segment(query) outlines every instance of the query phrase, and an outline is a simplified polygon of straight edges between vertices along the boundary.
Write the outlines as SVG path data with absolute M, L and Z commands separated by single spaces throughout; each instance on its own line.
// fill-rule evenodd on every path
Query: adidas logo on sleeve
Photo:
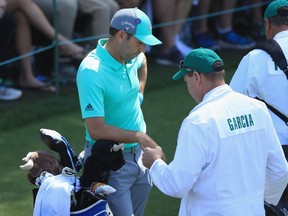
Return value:
M 85 107 L 85 111 L 90 111 L 94 110 L 94 109 L 90 103 Z

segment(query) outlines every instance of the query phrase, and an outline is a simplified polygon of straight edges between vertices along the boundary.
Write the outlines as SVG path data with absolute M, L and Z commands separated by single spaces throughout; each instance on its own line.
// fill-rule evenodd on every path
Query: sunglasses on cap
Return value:
M 184 60 L 181 60 L 179 63 L 179 68 L 182 69 L 184 68 L 188 73 L 192 73 L 196 70 L 192 68 L 184 65 Z
M 221 61 L 216 61 L 215 63 L 214 61 L 213 67 L 213 71 L 215 72 L 219 72 L 223 70 L 224 69 L 223 64 L 223 62 Z M 184 65 L 184 60 L 181 60 L 179 63 L 179 67 L 180 69 L 184 68 L 187 72 L 188 73 L 192 73 L 196 70 L 192 68 Z

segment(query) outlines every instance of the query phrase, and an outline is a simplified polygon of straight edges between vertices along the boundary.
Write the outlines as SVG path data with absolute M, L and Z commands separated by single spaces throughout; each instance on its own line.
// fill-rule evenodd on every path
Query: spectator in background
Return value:
M 33 1 L 29 0 L 0 0 L 2 1 L 6 1 L 7 5 L 7 10 L 11 12 L 21 11 L 29 22 L 29 24 L 30 24 L 51 40 L 53 40 L 55 35 L 55 31 L 41 10 Z M 60 48 L 60 55 L 67 56 L 68 56 L 74 59 L 82 59 L 85 55 L 85 50 L 81 47 L 73 43 L 68 43 L 66 44 L 60 45 L 59 50 Z M 59 33 L 58 38 L 59 42 L 69 42 L 69 41 L 66 37 Z
M 193 26 L 193 30 L 195 37 L 194 41 L 197 47 L 202 47 L 209 48 L 215 50 L 222 48 L 245 49 L 249 49 L 256 45 L 255 43 L 250 37 L 241 35 L 235 32 L 233 28 L 233 23 L 234 13 L 230 12 L 220 15 L 215 22 L 217 34 L 218 35 L 214 36 L 208 25 L 208 18 L 203 18 L 198 20 L 194 22 L 196 26 Z M 212 9 L 211 8 L 213 2 L 210 0 L 201 0 L 198 5 L 198 7 L 196 10 L 197 16 L 202 16 L 209 13 Z M 232 10 L 236 5 L 238 0 L 222 0 L 221 8 L 220 6 L 221 11 Z
M 64 36 L 69 39 L 72 39 L 73 37 L 74 30 L 75 24 L 77 18 L 78 10 L 78 1 L 76 0 L 57 0 L 56 2 L 55 0 L 56 6 L 56 16 L 57 16 L 59 32 Z M 52 25 L 54 22 L 54 13 L 53 9 L 54 9 L 52 0 L 33 0 L 40 8 L 43 12 Z
M 239 35 L 233 29 L 233 21 L 234 13 L 230 12 L 232 13 L 226 13 L 220 16 L 220 20 L 217 24 L 217 30 L 218 36 L 220 40 L 218 42 L 221 48 L 225 48 L 244 49 L 249 49 L 254 47 L 255 43 L 251 38 Z M 222 7 L 221 7 L 223 11 L 233 9 L 237 4 L 237 0 L 222 0 Z
M 19 75 L 18 86 L 23 89 L 30 89 L 42 91 L 52 92 L 56 92 L 56 87 L 49 83 L 45 83 L 40 80 L 36 78 L 33 72 L 32 56 L 28 56 L 20 59 Z M 28 19 L 21 11 L 16 10 L 13 14 L 15 20 L 16 30 L 14 38 L 15 38 L 15 49 L 19 55 L 23 55 L 32 51 L 32 44 L 31 31 Z
M 34 26 L 38 30 L 51 40 L 53 40 L 55 35 L 55 31 L 44 15 L 40 9 L 35 3 L 30 0 L 0 0 L 5 5 L 5 9 L 9 12 L 11 12 L 15 19 L 16 30 L 15 37 L 15 47 L 18 53 L 18 54 L 22 55 L 28 53 L 32 50 L 32 42 L 30 28 L 30 24 Z M 19 80 L 19 87 L 45 91 L 52 92 L 56 92 L 56 87 L 48 83 L 44 83 L 40 80 L 36 79 L 33 73 L 32 66 L 31 56 L 23 58 L 20 61 L 21 68 Z M 60 54 L 62 56 L 67 56 L 75 60 L 82 60 L 85 55 L 83 48 L 75 44 L 71 43 L 67 43 L 59 46 Z M 69 40 L 62 35 L 58 33 L 58 38 L 59 42 L 64 42 Z
M 197 20 L 193 22 L 193 27 L 192 29 L 194 37 L 194 41 L 197 47 L 210 48 L 208 49 L 217 50 L 221 47 L 215 42 L 214 34 L 210 31 L 208 24 L 208 17 L 204 17 L 202 18 Z M 211 10 L 211 0 L 201 0 L 197 6 L 195 8 L 196 16 L 204 16 L 209 14 Z
M 172 22 L 186 18 L 192 6 L 191 0 L 156 0 L 152 2 L 152 11 L 155 18 L 157 24 L 164 24 L 159 29 L 159 33 L 160 33 L 159 37 L 163 43 L 158 54 L 157 53 L 156 61 L 158 64 L 167 65 L 178 65 L 179 62 L 187 52 L 189 52 L 192 48 L 185 46 L 179 42 L 179 34 L 182 27 L 182 23 L 173 24 L 168 22 Z M 182 47 L 177 46 L 177 41 Z
M 90 49 L 94 49 L 97 43 L 99 38 L 107 37 L 109 33 L 109 28 L 111 19 L 115 13 L 115 12 L 119 10 L 119 6 L 117 2 L 114 0 L 78 0 L 78 8 L 80 16 L 82 15 L 89 16 L 88 23 L 84 23 L 84 33 L 83 35 L 87 37 L 90 36 L 97 36 L 97 38 L 93 40 L 89 40 L 88 42 Z
M 14 88 L 4 86 L 1 82 L 1 78 L 0 81 L 0 100 L 10 101 L 13 100 L 19 99 L 22 95 L 22 91 Z
M 256 41 L 261 41 L 265 40 L 265 36 L 263 32 L 264 27 L 263 20 L 263 12 L 262 7 L 263 9 L 263 4 L 261 4 L 265 1 L 261 0 L 251 0 L 251 3 L 256 4 L 261 3 L 259 6 L 255 7 L 251 10 L 251 14 L 252 22 L 251 30 L 252 30 L 251 34 L 252 38 Z
M 0 35 L 1 39 L 0 44 L 0 51 L 1 49 L 0 56 L 0 62 L 6 56 L 7 52 L 6 52 L 9 47 L 7 44 L 9 41 L 12 33 L 8 34 L 7 32 L 13 32 L 13 19 L 11 18 L 11 14 L 7 13 L 8 12 L 5 13 L 6 6 L 3 1 L 1 2 L 0 0 Z M 21 97 L 22 95 L 22 91 L 17 89 L 12 88 L 5 85 L 4 81 L 0 75 L 0 100 L 8 101 L 15 100 Z M 0 68 L 1 72 L 3 72 L 2 69 L 3 67 Z M 8 68 L 9 72 L 10 74 L 10 70 Z
M 57 13 L 59 24 L 59 32 L 67 37 L 72 40 L 74 31 L 78 24 L 82 32 L 80 32 L 81 36 L 86 37 L 91 37 L 91 39 L 82 43 L 87 46 L 88 50 L 94 49 L 95 45 L 96 45 L 99 38 L 103 37 L 108 35 L 108 31 L 110 22 L 113 15 L 119 8 L 118 3 L 114 0 L 57 0 Z M 49 20 L 52 24 L 54 15 L 53 12 L 53 2 L 45 0 L 34 0 L 35 3 L 42 9 Z

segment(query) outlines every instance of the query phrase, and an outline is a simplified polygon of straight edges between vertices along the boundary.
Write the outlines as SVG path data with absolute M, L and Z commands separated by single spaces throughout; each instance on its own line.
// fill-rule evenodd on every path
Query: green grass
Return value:
M 24 172 L 19 169 L 19 165 L 22 163 L 21 159 L 30 151 L 40 149 L 47 149 L 40 139 L 39 134 L 39 128 L 48 128 L 56 130 L 63 134 L 70 142 L 73 146 L 76 152 L 80 152 L 84 145 L 84 128 L 80 113 L 76 88 L 75 84 L 71 84 L 61 86 L 61 93 L 57 96 L 41 92 L 24 92 L 24 96 L 19 101 L 7 102 L 0 102 L 0 150 L 1 154 L 0 161 L 1 166 L 0 189 L 0 216 L 32 215 L 32 190 L 33 186 L 29 185 Z M 147 133 L 164 149 L 168 163 L 173 159 L 178 131 L 182 121 L 189 112 L 195 105 L 194 101 L 187 92 L 185 81 L 172 81 L 171 76 L 176 72 L 177 68 L 160 66 L 155 64 L 148 58 L 149 66 L 149 72 L 143 105 L 142 105 L 147 125 Z M 177 215 L 180 200 L 166 196 L 154 187 L 150 196 L 145 214 L 147 216 L 161 215 L 170 216 Z M 227 80 L 228 82 L 241 58 L 247 51 L 236 51 L 230 50 L 227 52 L 221 52 L 220 56 L 225 60 Z

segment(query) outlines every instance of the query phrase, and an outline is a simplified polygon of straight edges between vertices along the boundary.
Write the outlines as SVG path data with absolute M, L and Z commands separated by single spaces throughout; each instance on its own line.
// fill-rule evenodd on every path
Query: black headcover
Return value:
M 121 168 L 125 163 L 122 150 L 114 151 L 112 149 L 114 145 L 120 145 L 117 142 L 109 140 L 97 140 L 93 146 L 91 151 L 91 155 L 87 158 L 85 162 L 82 176 L 80 178 L 81 186 L 85 188 L 90 186 L 92 182 L 97 182 L 108 183 L 108 179 L 111 171 L 115 171 Z

